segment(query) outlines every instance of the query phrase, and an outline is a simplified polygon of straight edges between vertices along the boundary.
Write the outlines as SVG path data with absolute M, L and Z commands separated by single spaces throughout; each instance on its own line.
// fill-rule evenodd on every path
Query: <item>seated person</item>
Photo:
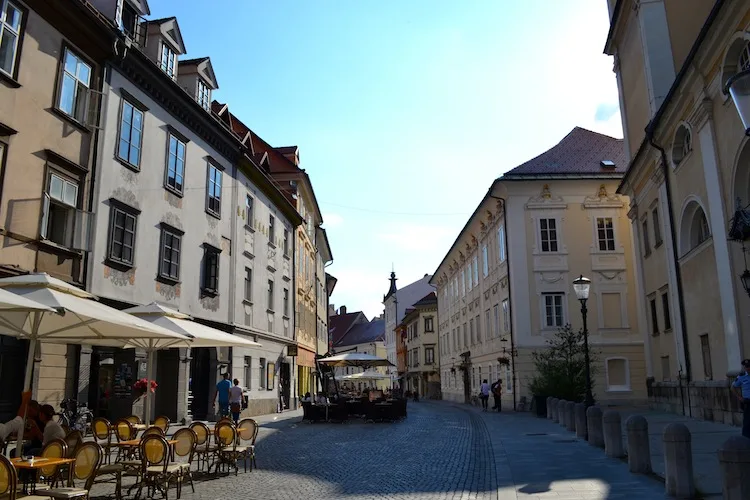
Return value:
M 318 403 L 316 404 L 328 404 L 328 400 L 325 392 L 322 392 L 318 394 L 316 402 Z
M 303 402 L 311 402 L 312 400 L 312 398 L 310 392 L 306 392 L 304 396 L 301 400 Z
M 31 400 L 31 392 L 23 392 L 21 398 L 21 404 L 15 418 L 5 423 L 0 423 L 0 440 L 7 441 L 9 436 L 13 434 L 19 435 L 24 428 L 24 419 L 29 404 Z
M 43 425 L 43 432 L 42 447 L 47 445 L 51 441 L 57 439 L 65 439 L 66 433 L 60 424 L 54 420 L 55 412 L 54 408 L 48 404 L 40 406 L 39 413 L 39 419 Z

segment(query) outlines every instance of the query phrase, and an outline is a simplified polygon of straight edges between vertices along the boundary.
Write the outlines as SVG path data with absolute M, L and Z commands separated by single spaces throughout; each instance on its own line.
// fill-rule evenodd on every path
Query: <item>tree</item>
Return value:
M 546 341 L 547 349 L 532 352 L 532 357 L 535 368 L 535 373 L 530 384 L 530 389 L 535 396 L 554 397 L 575 402 L 582 402 L 585 397 L 586 388 L 585 373 L 585 355 L 583 330 L 574 331 L 569 323 L 558 329 L 557 333 Z M 590 357 L 592 384 L 592 392 L 596 357 L 590 349 Z

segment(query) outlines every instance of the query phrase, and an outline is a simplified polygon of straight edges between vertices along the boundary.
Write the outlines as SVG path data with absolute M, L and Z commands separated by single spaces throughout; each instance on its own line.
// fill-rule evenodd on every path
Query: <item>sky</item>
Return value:
M 613 60 L 602 53 L 609 25 L 606 0 L 387 0 L 376 2 L 341 0 L 212 0 L 211 5 L 195 0 L 149 0 L 152 18 L 176 16 L 187 48 L 186 58 L 210 56 L 220 87 L 213 98 L 229 104 L 230 110 L 273 146 L 298 145 L 302 167 L 310 174 L 335 261 L 327 270 L 339 280 L 330 302 L 352 311 L 361 310 L 370 318 L 381 314 L 390 272 L 395 269 L 400 287 L 433 273 L 495 178 L 556 144 L 576 125 L 620 138 L 622 133 Z

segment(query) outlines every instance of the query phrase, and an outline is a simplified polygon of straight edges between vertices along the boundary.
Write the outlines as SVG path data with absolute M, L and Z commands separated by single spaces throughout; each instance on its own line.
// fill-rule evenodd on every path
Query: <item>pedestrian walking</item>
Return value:
M 231 388 L 231 384 L 229 380 L 230 376 L 228 373 L 223 373 L 223 379 L 216 386 L 216 391 L 213 404 L 215 405 L 218 398 L 219 406 L 219 417 L 229 417 L 229 389 Z
M 747 438 L 750 438 L 750 359 L 744 359 L 742 362 L 742 371 L 732 385 L 733 390 L 740 402 L 743 410 L 743 416 L 742 435 Z
M 501 412 L 503 408 L 501 407 L 502 403 L 501 399 L 502 395 L 502 379 L 498 379 L 495 383 L 492 384 L 491 389 L 493 395 L 494 405 L 492 409 Z
M 490 391 L 490 386 L 488 383 L 487 379 L 484 379 L 481 385 L 480 390 L 480 396 L 483 410 L 485 413 L 488 409 L 488 402 Z
M 239 384 L 239 380 L 235 378 L 233 381 L 233 386 L 229 390 L 229 399 L 230 411 L 235 424 L 237 424 L 239 420 L 240 414 L 242 410 L 242 406 L 243 390 Z

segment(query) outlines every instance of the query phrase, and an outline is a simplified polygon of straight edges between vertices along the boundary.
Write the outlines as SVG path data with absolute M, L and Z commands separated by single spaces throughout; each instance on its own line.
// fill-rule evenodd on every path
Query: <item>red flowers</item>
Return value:
M 145 393 L 149 386 L 149 382 L 146 378 L 142 378 L 133 384 L 133 389 Z M 155 380 L 150 380 L 150 388 L 151 392 L 155 392 L 155 389 L 159 386 Z

